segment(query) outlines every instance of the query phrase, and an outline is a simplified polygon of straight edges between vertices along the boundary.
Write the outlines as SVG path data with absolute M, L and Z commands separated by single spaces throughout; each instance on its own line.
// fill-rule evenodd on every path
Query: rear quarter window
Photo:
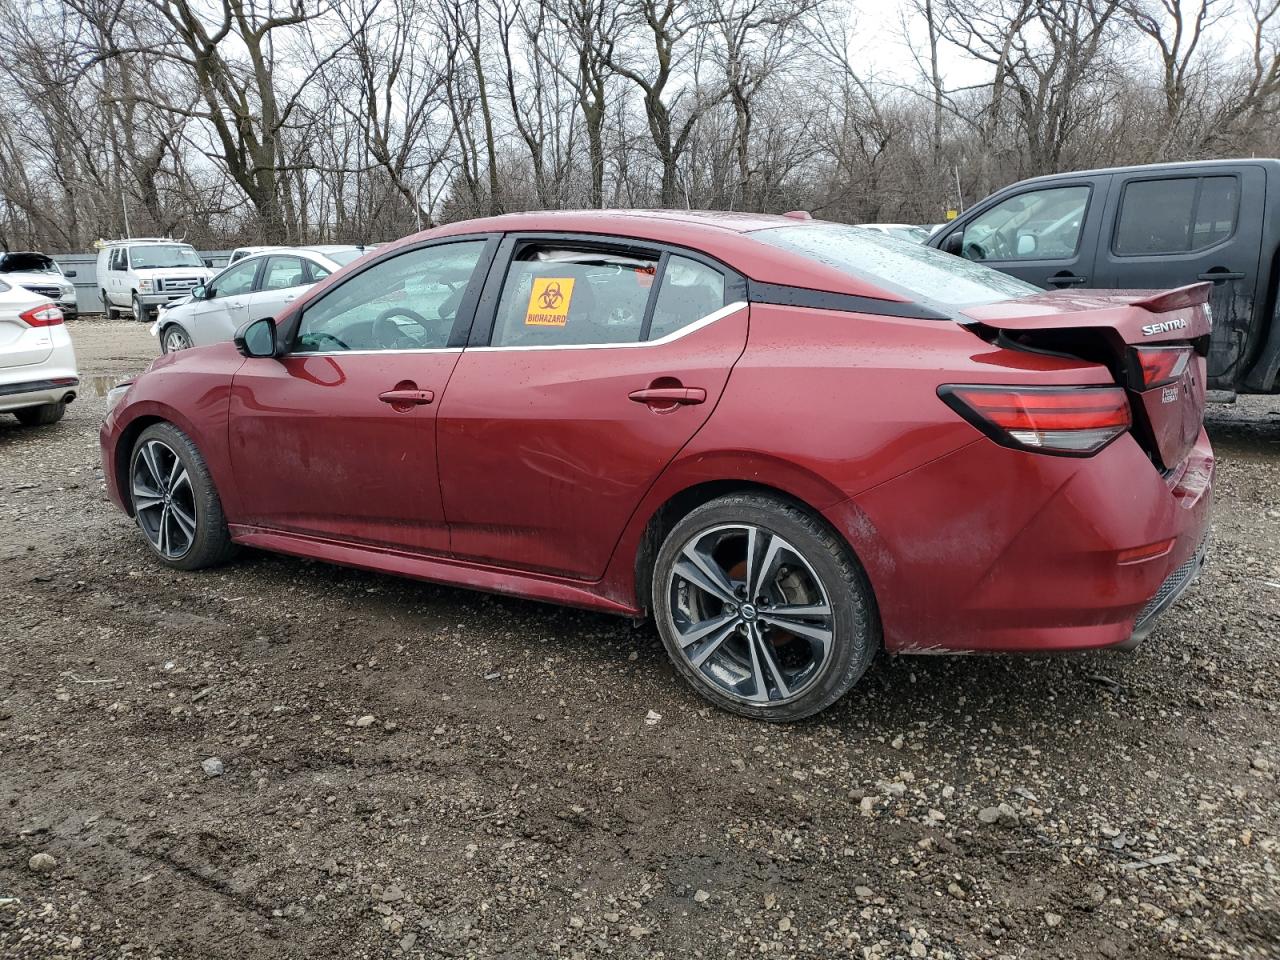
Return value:
M 946 313 L 965 307 L 1019 298 L 1041 292 L 1037 287 L 1004 273 L 935 249 L 855 227 L 835 224 L 813 224 L 801 226 L 783 226 L 752 232 L 751 237 L 766 244 L 804 256 L 924 305 Z

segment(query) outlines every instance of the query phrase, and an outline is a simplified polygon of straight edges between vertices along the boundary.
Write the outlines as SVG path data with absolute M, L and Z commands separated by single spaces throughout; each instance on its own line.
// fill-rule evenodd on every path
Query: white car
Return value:
M 79 383 L 74 350 L 60 308 L 48 298 L 0 280 L 0 412 L 11 412 L 26 426 L 48 425 L 62 419 L 66 404 L 75 399 Z
M 150 332 L 160 339 L 162 351 L 168 353 L 191 347 L 232 340 L 237 329 L 247 321 L 274 316 L 310 286 L 361 256 L 367 249 L 353 244 L 301 248 L 279 248 L 245 257 L 227 267 L 207 283 L 194 289 L 188 299 L 162 310 Z
M 866 223 L 855 225 L 861 228 L 871 230 L 900 239 L 922 244 L 926 242 L 931 234 L 928 227 L 908 224 L 886 223 Z
M 206 283 L 213 274 L 190 244 L 174 240 L 154 238 L 139 238 L 102 244 L 97 261 L 97 276 L 106 316 L 114 320 L 127 307 L 138 321 L 146 321 L 158 307 L 187 296 L 196 287 Z
M 19 286 L 55 301 L 61 309 L 65 320 L 75 320 L 78 316 L 78 305 L 75 287 L 67 277 L 75 277 L 75 270 L 65 275 L 57 263 L 45 254 L 37 252 L 7 252 L 0 256 L 0 278 L 11 285 Z

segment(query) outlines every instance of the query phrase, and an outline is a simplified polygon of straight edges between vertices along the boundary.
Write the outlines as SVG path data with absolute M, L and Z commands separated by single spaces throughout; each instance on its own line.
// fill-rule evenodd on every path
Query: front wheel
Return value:
M 170 423 L 158 423 L 140 433 L 132 451 L 129 470 L 129 490 L 136 520 L 154 554 L 164 565 L 183 570 L 194 570 L 226 562 L 234 553 L 221 503 L 203 458 L 188 436 Z
M 833 705 L 864 674 L 880 645 L 880 627 L 870 583 L 848 547 L 820 520 L 789 502 L 768 496 L 743 494 L 724 497 L 701 506 L 677 523 L 659 550 L 652 583 L 653 607 L 661 637 L 676 668 L 704 698 L 721 707 L 751 717 L 773 721 L 795 721 Z
M 142 303 L 139 297 L 135 294 L 132 300 L 132 305 L 134 320 L 141 322 L 146 322 L 149 318 L 148 312 Z
M 162 334 L 161 339 L 162 352 L 167 354 L 191 348 L 192 344 L 190 337 L 182 327 L 174 324 L 167 327 Z

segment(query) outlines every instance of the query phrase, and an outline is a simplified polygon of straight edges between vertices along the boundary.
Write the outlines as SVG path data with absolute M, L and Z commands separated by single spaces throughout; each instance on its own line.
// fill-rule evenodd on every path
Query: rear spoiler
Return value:
M 1131 305 L 1142 308 L 1153 313 L 1164 313 L 1208 303 L 1210 291 L 1213 285 L 1211 282 L 1199 282 L 1158 293 L 1144 298 L 1132 301 Z

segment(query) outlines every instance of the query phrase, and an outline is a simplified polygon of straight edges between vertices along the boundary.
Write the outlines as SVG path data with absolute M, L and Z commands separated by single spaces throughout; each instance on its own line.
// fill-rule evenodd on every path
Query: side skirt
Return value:
M 357 544 L 256 526 L 229 524 L 229 531 L 233 542 L 263 550 L 319 560 L 339 565 L 429 582 L 633 617 L 642 615 L 638 609 L 600 595 L 594 591 L 598 585 L 459 560 L 411 553 L 390 548 Z

